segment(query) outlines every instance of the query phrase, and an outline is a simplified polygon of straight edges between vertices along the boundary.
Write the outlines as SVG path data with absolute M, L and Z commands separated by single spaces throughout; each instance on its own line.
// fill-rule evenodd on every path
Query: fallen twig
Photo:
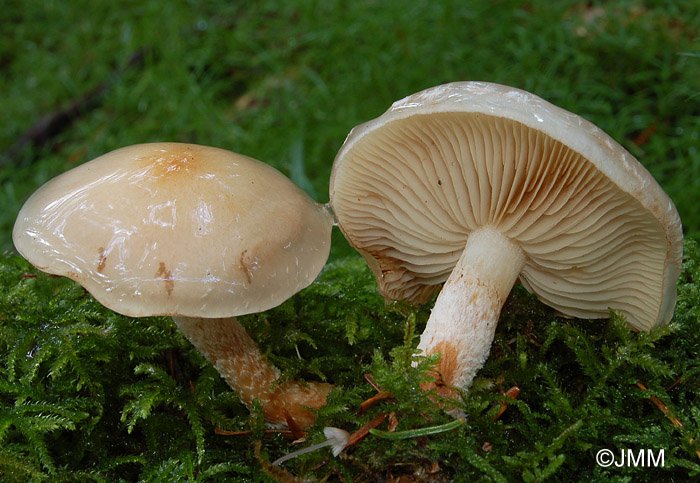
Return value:
M 145 51 L 141 50 L 134 53 L 129 59 L 125 66 L 116 68 L 108 78 L 97 86 L 86 93 L 72 100 L 66 105 L 56 110 L 43 115 L 36 123 L 22 134 L 13 145 L 0 156 L 0 166 L 4 165 L 13 160 L 25 145 L 42 146 L 65 129 L 77 118 L 98 106 L 101 96 L 118 81 L 126 70 L 140 63 L 143 59 Z
M 350 439 L 346 445 L 346 448 L 352 446 L 365 437 L 370 434 L 370 430 L 375 428 L 381 424 L 387 417 L 389 413 L 384 413 L 350 435 Z
M 512 399 L 518 398 L 520 391 L 518 386 L 513 386 L 504 393 L 504 397 L 505 396 Z M 500 402 L 500 407 L 498 411 L 491 417 L 494 421 L 498 419 L 506 410 L 508 406 L 508 402 Z
M 680 429 L 684 427 L 681 422 L 677 417 L 669 416 L 669 411 L 667 406 L 659 398 L 654 395 L 650 395 L 650 399 L 661 411 L 673 425 Z M 636 385 L 644 391 L 648 391 L 648 389 L 641 381 L 637 381 Z M 700 460 L 700 450 L 695 452 Z M 690 438 L 688 443 L 692 443 L 695 439 Z

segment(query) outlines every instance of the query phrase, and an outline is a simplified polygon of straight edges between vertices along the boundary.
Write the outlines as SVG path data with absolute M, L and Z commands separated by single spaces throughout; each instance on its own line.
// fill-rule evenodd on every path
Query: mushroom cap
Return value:
M 680 272 L 682 253 L 682 228 L 676 207 L 643 166 L 628 152 L 592 123 L 522 90 L 485 82 L 457 82 L 431 88 L 397 101 L 383 115 L 353 129 L 335 159 L 330 184 L 330 201 L 346 239 L 368 260 L 384 297 L 423 304 L 449 275 L 464 248 L 470 231 L 489 225 L 520 245 L 527 259 L 519 277 L 524 286 L 546 304 L 571 317 L 607 318 L 609 307 L 623 312 L 634 329 L 647 330 L 671 319 L 676 297 L 676 280 Z
M 331 215 L 282 174 L 268 165 L 242 155 L 215 148 L 181 143 L 155 143 L 130 146 L 110 152 L 54 178 L 34 193 L 22 207 L 13 230 L 13 240 L 16 248 L 26 259 L 43 271 L 69 277 L 84 286 L 103 305 L 128 316 L 173 315 L 208 317 L 226 317 L 261 311 L 276 306 L 312 282 L 325 264 L 330 248 Z

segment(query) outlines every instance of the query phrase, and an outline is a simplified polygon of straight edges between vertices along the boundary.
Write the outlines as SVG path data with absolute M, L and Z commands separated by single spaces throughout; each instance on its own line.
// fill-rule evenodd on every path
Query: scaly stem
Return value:
M 470 233 L 466 246 L 449 278 L 444 285 L 437 299 L 418 347 L 426 355 L 441 353 L 441 360 L 435 369 L 438 392 L 442 395 L 452 395 L 442 385 L 454 386 L 466 390 L 470 385 L 476 373 L 484 364 L 488 356 L 501 309 L 525 262 L 525 256 L 519 247 L 493 228 L 485 227 Z
M 268 362 L 255 343 L 235 317 L 223 318 L 172 317 L 177 326 L 190 341 L 216 369 L 228 384 L 237 392 L 243 403 L 250 406 L 256 398 L 262 403 L 266 421 L 273 427 L 287 427 L 286 415 L 290 415 L 301 428 L 313 425 L 314 415 L 303 406 L 317 409 L 325 404 L 327 394 L 333 387 L 328 383 L 309 383 L 302 386 L 299 382 L 291 381 L 276 384 L 281 374 L 278 368 Z

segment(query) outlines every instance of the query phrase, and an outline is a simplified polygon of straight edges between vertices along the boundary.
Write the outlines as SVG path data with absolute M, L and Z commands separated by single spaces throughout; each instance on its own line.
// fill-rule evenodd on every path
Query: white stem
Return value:
M 284 456 L 279 458 L 273 462 L 272 461 L 272 466 L 277 466 L 288 460 L 296 457 L 300 455 L 308 453 L 333 444 L 329 441 L 325 441 L 308 447 L 295 451 Z
M 272 466 L 280 465 L 282 463 L 297 456 L 311 452 L 327 446 L 332 446 L 332 453 L 335 458 L 345 447 L 348 443 L 350 438 L 350 434 L 340 428 L 330 427 L 326 427 L 324 430 L 324 434 L 327 439 L 326 441 L 292 452 L 272 462 Z
M 484 364 L 488 356 L 501 309 L 525 262 L 525 255 L 519 246 L 491 227 L 485 227 L 472 232 L 469 236 L 466 246 L 449 278 L 444 285 L 437 299 L 418 347 L 427 355 L 438 352 L 442 355 L 436 370 L 440 383 L 467 390 L 476 373 Z

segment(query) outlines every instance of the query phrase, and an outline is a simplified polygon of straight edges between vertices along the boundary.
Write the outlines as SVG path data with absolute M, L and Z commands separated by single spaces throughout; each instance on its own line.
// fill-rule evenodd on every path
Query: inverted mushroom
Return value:
M 671 319 L 682 255 L 682 228 L 676 207 L 641 164 L 628 152 L 593 124 L 532 94 L 511 87 L 481 82 L 460 82 L 433 87 L 396 102 L 380 117 L 353 129 L 335 159 L 330 186 L 330 199 L 339 225 L 349 242 L 363 255 L 376 276 L 380 291 L 387 299 L 424 303 L 444 282 L 418 347 L 424 354 L 441 353 L 435 381 L 439 393 L 450 394 L 449 385 L 466 390 L 488 356 L 502 305 L 518 278 L 526 289 L 567 317 L 608 318 L 609 307 L 623 312 L 633 329 L 647 331 Z
M 83 285 L 102 305 L 127 316 L 169 315 L 248 406 L 256 399 L 262 401 L 266 418 L 271 425 L 284 426 L 289 415 L 302 427 L 313 423 L 313 415 L 303 407 L 319 408 L 332 386 L 322 383 L 277 382 L 281 372 L 267 360 L 234 316 L 259 312 L 277 306 L 313 281 L 328 258 L 332 216 L 278 171 L 254 159 L 217 148 L 177 143 L 155 143 L 131 146 L 110 152 L 54 178 L 34 193 L 22 207 L 13 230 L 13 241 L 18 251 L 35 266 L 48 273 L 66 276 Z

